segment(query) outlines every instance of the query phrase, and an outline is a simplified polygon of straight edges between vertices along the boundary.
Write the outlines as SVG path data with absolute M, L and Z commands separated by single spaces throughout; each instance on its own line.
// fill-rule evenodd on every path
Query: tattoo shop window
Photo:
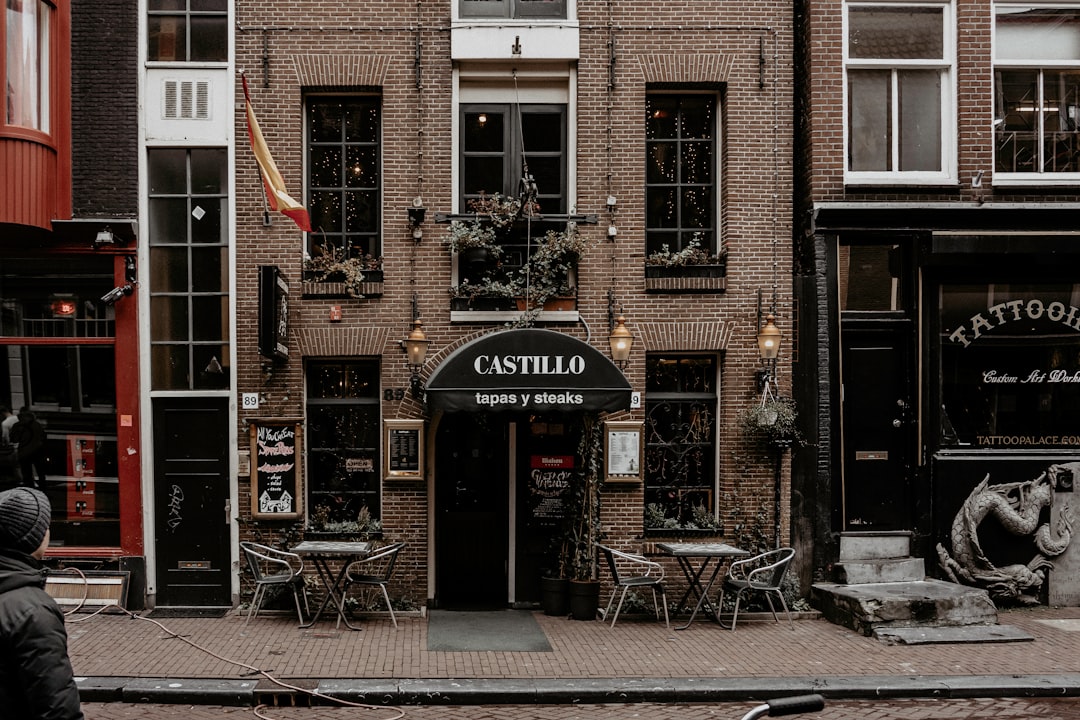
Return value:
M 227 60 L 228 46 L 228 0 L 148 0 L 148 57 L 149 61 L 223 62 Z
M 376 359 L 355 362 L 313 361 L 308 363 L 306 375 L 307 395 L 307 473 L 309 525 L 313 530 L 359 532 L 377 530 L 381 515 L 380 494 L 380 440 L 379 364 Z
M 715 529 L 718 525 L 716 517 L 716 454 L 717 370 L 715 356 L 651 355 L 646 359 L 645 531 L 663 528 L 686 528 Z
M 1012 450 L 1047 449 L 1074 451 L 1080 440 L 1080 285 L 1064 283 L 942 285 L 939 291 L 941 402 L 940 445 Z

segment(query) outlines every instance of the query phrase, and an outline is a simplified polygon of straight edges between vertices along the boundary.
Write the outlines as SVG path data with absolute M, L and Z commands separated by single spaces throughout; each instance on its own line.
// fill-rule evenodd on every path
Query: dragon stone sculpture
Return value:
M 1080 473 L 1080 462 L 1051 466 L 1036 479 L 1023 482 L 989 485 L 989 473 L 972 491 L 953 520 L 950 536 L 951 555 L 942 544 L 937 544 L 940 566 L 954 582 L 986 589 L 992 599 L 1037 605 L 1047 570 L 1053 568 L 1052 558 L 1064 553 L 1071 540 L 1073 517 L 1070 505 L 1066 502 L 1060 505 L 1056 527 L 1051 531 L 1049 522 L 1041 522 L 1043 510 L 1052 507 L 1059 480 L 1069 482 Z M 1005 530 L 1017 537 L 1031 537 L 1038 551 L 1026 565 L 1016 564 L 998 567 L 985 555 L 978 533 L 980 524 L 989 517 L 995 518 Z

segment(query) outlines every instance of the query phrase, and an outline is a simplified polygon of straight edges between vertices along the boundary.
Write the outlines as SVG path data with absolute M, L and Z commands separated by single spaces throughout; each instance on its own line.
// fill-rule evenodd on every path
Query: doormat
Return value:
M 428 650 L 446 652 L 491 651 L 532 652 L 552 652 L 552 647 L 530 610 L 507 610 L 489 611 L 463 611 L 431 610 L 428 614 Z
M 233 609 L 230 607 L 179 607 L 181 606 L 167 607 L 157 607 L 150 611 L 146 616 L 153 619 L 176 618 L 222 618 Z

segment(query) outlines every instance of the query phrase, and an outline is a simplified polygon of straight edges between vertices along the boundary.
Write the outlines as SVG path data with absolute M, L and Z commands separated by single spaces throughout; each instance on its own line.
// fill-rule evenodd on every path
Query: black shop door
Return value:
M 228 415 L 228 398 L 159 398 L 154 400 L 154 498 L 157 584 L 156 605 L 161 606 L 225 607 L 231 605 L 230 523 L 227 502 L 229 496 Z
M 916 444 L 912 389 L 913 327 L 906 319 L 876 321 L 845 321 L 842 326 L 842 489 L 839 508 L 845 531 L 888 531 L 913 529 L 913 497 L 916 467 Z
M 435 525 L 436 605 L 441 608 L 506 608 L 508 601 L 509 515 L 509 486 L 510 482 L 508 424 L 507 419 L 470 413 L 454 413 L 443 416 L 436 434 Z

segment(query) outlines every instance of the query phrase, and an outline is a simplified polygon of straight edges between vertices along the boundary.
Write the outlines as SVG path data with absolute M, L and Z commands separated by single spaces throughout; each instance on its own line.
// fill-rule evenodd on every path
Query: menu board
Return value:
M 636 421 L 610 421 L 605 423 L 605 481 L 610 482 L 637 482 L 643 480 L 642 464 L 643 460 L 642 435 L 643 423 Z
M 423 478 L 424 445 L 423 438 L 423 420 L 386 420 L 385 427 L 384 455 L 386 459 L 385 474 L 387 478 Z
M 252 508 L 251 513 L 253 518 L 295 519 L 301 516 L 303 493 L 299 460 L 302 452 L 301 425 L 293 420 L 258 420 L 250 422 L 250 468 Z

